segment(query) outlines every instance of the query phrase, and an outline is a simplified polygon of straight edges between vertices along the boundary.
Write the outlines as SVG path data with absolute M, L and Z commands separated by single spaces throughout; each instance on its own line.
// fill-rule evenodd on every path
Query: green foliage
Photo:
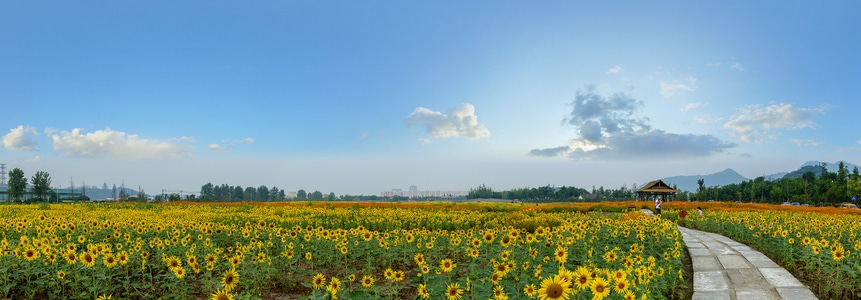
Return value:
M 9 177 L 9 181 L 8 186 L 9 186 L 8 193 L 11 198 L 16 201 L 20 201 L 22 197 L 26 191 L 27 179 L 24 174 L 23 170 L 19 168 L 14 168 L 8 173 Z
M 829 172 L 824 165 L 804 167 L 802 175 L 785 176 L 780 179 L 771 181 L 761 177 L 739 183 L 722 186 L 704 187 L 699 180 L 700 187 L 697 192 L 691 194 L 691 200 L 735 200 L 745 202 L 778 203 L 787 201 L 803 203 L 814 205 L 839 205 L 839 203 L 850 201 L 852 195 L 859 195 L 861 191 L 861 175 L 857 175 L 857 170 L 850 174 L 841 161 L 836 172 Z

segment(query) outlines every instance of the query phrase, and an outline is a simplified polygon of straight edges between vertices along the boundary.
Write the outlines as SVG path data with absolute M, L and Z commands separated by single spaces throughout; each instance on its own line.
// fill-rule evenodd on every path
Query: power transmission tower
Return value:
M 6 179 L 7 181 L 6 174 L 6 164 L 4 163 L 0 163 L 0 185 L 6 184 Z

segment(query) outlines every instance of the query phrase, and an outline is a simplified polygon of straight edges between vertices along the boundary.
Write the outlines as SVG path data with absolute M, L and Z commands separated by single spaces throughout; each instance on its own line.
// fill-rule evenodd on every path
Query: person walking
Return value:
M 661 208 L 662 202 L 663 202 L 661 197 L 659 197 L 656 199 L 655 206 L 655 212 L 657 216 L 660 216 L 661 214 Z

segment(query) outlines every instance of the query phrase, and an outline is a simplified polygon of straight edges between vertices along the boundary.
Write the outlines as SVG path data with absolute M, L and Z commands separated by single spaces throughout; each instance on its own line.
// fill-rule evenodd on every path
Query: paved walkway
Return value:
M 679 227 L 686 245 L 691 256 L 694 274 L 694 293 L 692 299 L 696 300 L 703 299 L 746 300 L 770 299 L 807 300 L 817 298 L 810 290 L 786 270 L 761 253 L 745 245 L 721 235 L 702 231 Z M 643 209 L 644 214 L 653 215 L 649 209 Z

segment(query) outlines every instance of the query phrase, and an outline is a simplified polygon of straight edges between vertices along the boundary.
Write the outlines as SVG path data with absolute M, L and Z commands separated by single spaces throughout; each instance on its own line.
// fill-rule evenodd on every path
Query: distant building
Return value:
M 418 190 L 416 185 L 412 185 L 409 187 L 409 191 L 416 191 Z
M 389 198 L 397 196 L 400 197 L 405 197 L 411 199 L 455 199 L 459 197 L 466 197 L 469 193 L 469 191 L 459 190 L 418 190 L 417 187 L 414 191 L 412 185 L 407 192 L 400 189 L 394 189 L 390 191 L 385 191 L 381 193 L 381 196 L 385 198 Z

